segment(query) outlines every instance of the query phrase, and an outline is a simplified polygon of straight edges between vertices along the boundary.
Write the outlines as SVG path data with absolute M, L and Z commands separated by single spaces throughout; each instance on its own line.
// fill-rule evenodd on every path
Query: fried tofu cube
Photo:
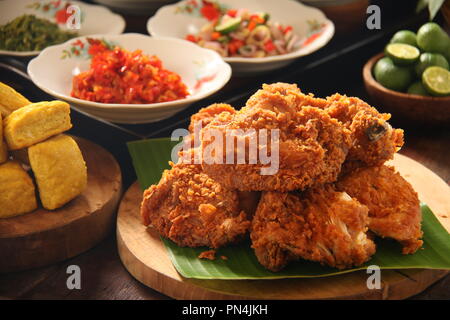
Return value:
M 0 166 L 0 218 L 6 218 L 15 216 L 30 212 L 37 208 L 37 204 L 35 192 L 35 187 L 31 178 L 18 162 L 12 161 L 8 161 Z
M 10 113 L 31 103 L 31 102 L 19 93 L 12 88 L 5 84 L 0 81 L 0 114 L 3 114 L 5 116 L 9 115 Z
M 8 151 L 6 143 L 3 139 L 3 133 L 2 116 L 0 112 L 0 165 L 8 160 Z
M 9 158 L 9 155 L 7 147 L 6 142 L 0 139 L 0 164 L 2 164 L 6 162 Z
M 53 136 L 68 130 L 72 127 L 70 116 L 70 107 L 66 102 L 60 101 L 53 101 L 49 102 L 45 101 L 44 102 L 34 103 L 30 104 L 11 113 L 4 121 L 4 135 L 10 150 L 16 150 L 31 146 Z
M 49 210 L 53 210 L 61 207 L 82 193 L 87 184 L 87 168 L 81 152 L 76 142 L 69 136 L 61 134 L 44 141 L 28 148 L 28 155 L 31 167 L 35 175 L 40 197 L 43 207 Z

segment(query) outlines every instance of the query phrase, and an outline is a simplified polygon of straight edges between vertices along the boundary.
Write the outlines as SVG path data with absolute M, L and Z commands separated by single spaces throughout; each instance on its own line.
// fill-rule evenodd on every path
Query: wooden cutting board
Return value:
M 61 208 L 53 211 L 48 211 L 41 208 L 35 211 L 24 215 L 6 219 L 0 219 L 0 272 L 12 272 L 47 265 L 73 257 L 91 248 L 106 237 L 113 229 L 116 217 L 115 213 L 121 195 L 122 181 L 120 167 L 112 155 L 100 146 L 80 138 L 75 138 L 82 152 L 88 168 L 88 186 L 82 194 Z
M 419 293 L 438 280 L 447 275 L 449 271 L 416 269 L 406 270 L 382 270 L 382 285 L 380 290 L 368 290 L 366 283 L 368 275 L 364 272 L 355 272 L 343 275 L 310 279 L 254 280 L 204 280 L 184 278 L 178 274 L 171 262 L 164 246 L 155 232 L 143 226 L 140 221 L 139 211 L 142 195 L 139 185 L 135 182 L 126 193 L 119 208 L 117 223 L 117 238 L 120 257 L 124 265 L 133 276 L 144 284 L 164 294 L 177 299 L 403 299 Z M 396 155 L 392 163 L 406 180 L 410 182 L 419 194 L 422 201 L 426 202 L 436 215 L 445 228 L 450 232 L 450 187 L 434 173 L 419 163 L 402 155 Z

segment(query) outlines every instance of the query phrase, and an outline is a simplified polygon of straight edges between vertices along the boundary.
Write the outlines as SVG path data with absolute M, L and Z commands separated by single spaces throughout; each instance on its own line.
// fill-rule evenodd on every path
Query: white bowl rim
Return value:
M 121 29 L 119 34 L 123 33 L 126 27 L 126 23 L 124 18 L 121 15 L 114 12 L 107 7 L 103 5 L 97 4 L 88 3 L 75 0 L 71 0 L 70 2 L 75 4 L 80 3 L 84 6 L 89 7 L 97 7 L 97 9 L 100 9 L 107 12 L 113 16 L 114 16 L 119 19 L 121 27 L 119 28 Z M 4 50 L 0 50 L 0 55 L 14 56 L 19 57 L 24 57 L 35 56 L 40 55 L 38 54 L 47 48 L 47 47 L 42 50 L 36 51 L 16 51 Z M 88 36 L 89 35 L 84 35 L 84 36 Z M 71 38 L 74 39 L 76 38 Z
M 169 37 L 155 37 L 138 33 L 124 33 L 115 35 L 107 34 L 86 35 L 71 39 L 61 44 L 47 47 L 36 57 L 31 60 L 27 67 L 27 71 L 34 84 L 47 93 L 58 98 L 72 103 L 78 105 L 89 107 L 103 108 L 107 109 L 111 108 L 132 110 L 133 109 L 154 109 L 172 107 L 180 105 L 190 104 L 207 97 L 215 93 L 228 83 L 232 74 L 232 70 L 229 64 L 225 62 L 217 52 L 197 46 L 197 45 L 186 40 Z M 225 72 L 224 81 L 215 88 L 200 94 L 177 100 L 165 102 L 148 104 L 120 104 L 116 103 L 112 104 L 95 102 L 76 98 L 63 94 L 57 92 L 41 85 L 31 70 L 34 64 L 37 63 L 40 56 L 46 53 L 46 51 L 61 49 L 69 43 L 80 39 L 101 37 L 105 38 L 126 37 L 131 37 L 135 37 L 136 36 L 147 39 L 159 40 L 173 42 L 177 42 L 183 45 L 191 46 L 192 48 L 204 50 L 213 55 L 224 68 L 223 72 Z
M 326 16 L 320 9 L 310 6 L 303 4 L 303 3 L 291 0 L 276 0 L 279 1 L 287 1 L 295 3 L 301 7 L 305 7 L 312 10 L 316 10 L 322 14 L 326 24 L 326 28 L 324 32 L 320 37 L 322 40 L 323 44 L 314 46 L 312 45 L 308 46 L 309 50 L 301 51 L 301 49 L 298 49 L 292 52 L 285 54 L 259 58 L 235 57 L 220 57 L 227 62 L 236 63 L 261 64 L 271 62 L 282 61 L 296 58 L 310 54 L 316 51 L 328 43 L 330 39 L 334 36 L 335 30 L 335 26 L 333 22 L 329 19 Z M 188 1 L 186 0 L 181 0 L 181 1 L 171 4 L 163 6 L 157 10 L 155 14 L 147 20 L 147 31 L 151 36 L 155 36 L 152 27 L 153 23 L 159 14 L 166 8 L 172 7 L 175 8 L 180 5 L 180 3 Z

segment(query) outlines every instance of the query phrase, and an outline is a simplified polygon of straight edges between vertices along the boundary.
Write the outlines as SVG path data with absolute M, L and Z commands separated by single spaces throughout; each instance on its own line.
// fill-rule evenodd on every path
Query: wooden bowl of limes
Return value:
M 441 125 L 450 123 L 450 96 L 444 97 L 423 96 L 395 91 L 385 87 L 375 80 L 373 73 L 373 68 L 377 61 L 384 57 L 384 53 L 380 53 L 369 60 L 365 65 L 363 69 L 363 77 L 366 89 L 368 93 L 378 108 L 393 115 L 394 119 L 400 122 L 409 122 L 420 125 Z
M 368 93 L 379 107 L 393 114 L 395 121 L 431 125 L 450 123 L 450 37 L 439 25 L 433 22 L 427 22 L 420 27 L 416 33 L 410 30 L 400 30 L 395 33 L 386 46 L 383 54 L 377 55 L 368 61 L 363 70 L 363 76 Z

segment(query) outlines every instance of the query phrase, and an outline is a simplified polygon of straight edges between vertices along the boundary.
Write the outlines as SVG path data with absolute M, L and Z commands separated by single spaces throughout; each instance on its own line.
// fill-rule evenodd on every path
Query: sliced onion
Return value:
M 284 35 L 283 34 L 279 29 L 279 25 L 280 24 L 276 23 L 273 25 L 269 25 L 270 29 L 273 39 L 274 40 L 280 40 L 284 39 Z
M 287 34 L 284 34 L 284 38 L 287 44 L 290 41 L 295 34 L 294 34 L 293 30 L 290 30 L 285 33 Z
M 256 52 L 257 49 L 255 45 L 249 44 L 248 44 L 239 48 L 239 50 L 238 50 L 241 55 L 245 57 L 253 57 Z
M 242 40 L 243 41 L 249 36 L 250 32 L 247 28 L 244 28 L 234 32 L 230 33 L 230 37 L 234 39 Z
M 280 54 L 284 54 L 288 52 L 286 51 L 285 46 L 285 42 L 281 40 L 276 40 L 273 42 L 277 50 Z
M 268 40 L 271 38 L 271 33 L 268 27 L 267 27 L 263 25 L 258 26 L 252 30 L 247 40 L 247 44 L 263 44 Z
M 202 46 L 205 48 L 213 50 L 217 52 L 222 56 L 226 57 L 228 54 L 226 47 L 222 46 L 220 43 L 211 41 L 205 41 Z
M 214 31 L 214 25 L 211 23 L 209 23 L 205 25 L 200 29 L 199 35 L 206 39 L 210 39 L 211 37 L 211 35 Z
M 297 35 L 293 35 L 289 41 L 286 47 L 286 50 L 289 52 L 293 51 L 299 43 L 299 37 Z

